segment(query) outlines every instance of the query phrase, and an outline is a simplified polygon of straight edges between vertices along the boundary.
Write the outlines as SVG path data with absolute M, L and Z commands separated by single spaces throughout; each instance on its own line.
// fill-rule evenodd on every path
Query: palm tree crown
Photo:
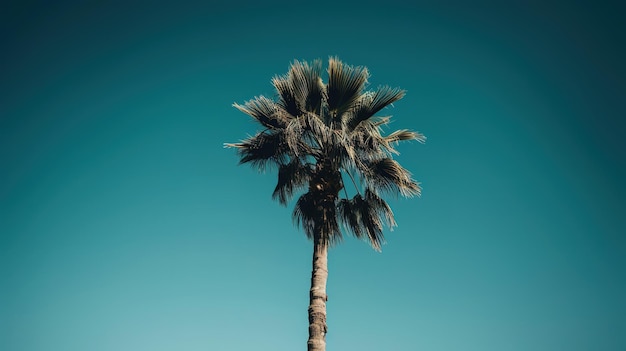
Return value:
M 230 143 L 225 146 L 237 148 L 241 163 L 248 163 L 261 170 L 271 165 L 278 167 L 278 181 L 272 196 L 285 206 L 296 193 L 303 193 L 294 205 L 293 218 L 304 230 L 306 236 L 324 246 L 333 245 L 342 238 L 341 224 L 350 234 L 369 243 L 378 251 L 384 241 L 383 224 L 393 227 L 395 223 L 392 211 L 381 195 L 385 193 L 398 194 L 409 197 L 420 194 L 420 187 L 408 171 L 391 157 L 398 152 L 394 147 L 397 142 L 408 140 L 426 141 L 421 133 L 402 129 L 384 135 L 381 127 L 389 123 L 390 117 L 376 114 L 404 96 L 405 90 L 384 86 L 372 91 L 366 90 L 369 73 L 366 67 L 352 67 L 331 56 L 328 67 L 328 82 L 324 83 L 321 78 L 322 64 L 318 59 L 311 63 L 294 61 L 286 75 L 273 77 L 272 82 L 277 92 L 276 100 L 260 96 L 235 107 L 260 123 L 264 129 L 255 135 L 237 143 Z M 343 181 L 352 181 L 357 193 L 350 198 Z

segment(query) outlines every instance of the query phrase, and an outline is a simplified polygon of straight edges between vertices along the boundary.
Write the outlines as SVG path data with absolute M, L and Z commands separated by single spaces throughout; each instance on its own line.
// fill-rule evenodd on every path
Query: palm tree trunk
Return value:
M 310 302 L 308 310 L 309 324 L 309 338 L 307 343 L 308 351 L 326 351 L 325 335 L 327 331 L 326 318 L 326 304 L 327 298 L 326 291 L 326 287 L 328 275 L 327 260 L 328 248 L 318 237 L 314 242 L 314 249 L 312 266 L 312 273 L 310 295 Z

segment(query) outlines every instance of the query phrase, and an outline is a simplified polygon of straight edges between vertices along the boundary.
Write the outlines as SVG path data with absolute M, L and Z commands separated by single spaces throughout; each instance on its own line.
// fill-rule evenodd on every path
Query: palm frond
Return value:
M 279 96 L 279 103 L 287 112 L 293 116 L 297 116 L 299 113 L 299 109 L 296 100 L 294 89 L 289 79 L 288 74 L 283 76 L 276 76 L 272 79 L 272 83 L 274 86 Z
M 384 138 L 387 142 L 391 143 L 408 140 L 416 140 L 421 143 L 425 142 L 426 138 L 423 134 L 414 131 L 410 131 L 406 129 L 401 129 L 403 130 L 398 130 L 391 133 Z
M 309 165 L 303 164 L 299 159 L 295 158 L 289 163 L 280 166 L 278 172 L 278 181 L 272 196 L 273 198 L 278 200 L 281 205 L 286 205 L 296 191 L 300 190 L 305 186 L 306 186 L 310 178 L 310 170 Z
M 331 143 L 333 132 L 318 116 L 312 113 L 305 113 L 302 117 L 306 126 L 306 133 L 309 138 L 314 141 L 317 146 L 321 149 L 324 149 L 325 146 Z
M 320 236 L 322 241 L 325 245 L 334 246 L 342 241 L 342 234 L 338 222 L 337 218 L 336 207 L 334 203 L 330 206 L 325 206 L 323 211 L 320 232 Z
M 260 96 L 246 102 L 242 105 L 235 103 L 232 105 L 242 112 L 252 117 L 265 127 L 271 129 L 277 129 L 285 126 L 287 118 L 287 112 L 282 109 L 273 101 L 263 96 Z
M 290 74 L 290 79 L 294 87 L 296 99 L 300 106 L 300 110 L 303 112 L 319 113 L 322 99 L 324 92 L 324 86 L 320 76 L 322 68 L 322 64 L 321 60 L 314 60 L 311 65 L 305 62 L 294 61 L 291 67 Z
M 309 239 L 314 239 L 316 228 L 316 224 L 320 219 L 318 213 L 319 212 L 315 204 L 315 198 L 309 191 L 301 196 L 296 203 L 293 210 L 292 217 L 297 226 L 301 226 Z
M 336 167 L 343 165 L 351 165 L 358 160 L 352 141 L 339 131 L 329 129 L 329 132 L 327 136 L 326 142 L 323 147 L 325 157 L 330 163 Z
M 379 117 L 373 117 L 369 119 L 368 120 L 372 122 L 373 125 L 378 127 L 379 126 L 386 125 L 390 122 L 391 118 L 391 116 L 383 116 Z
M 405 91 L 399 88 L 394 88 L 387 86 L 381 86 L 376 91 L 363 94 L 355 104 L 349 115 L 349 119 L 346 122 L 348 131 L 352 131 L 362 122 L 372 117 L 381 110 L 404 97 Z
M 400 153 L 395 149 L 395 145 L 401 141 L 416 140 L 421 143 L 425 142 L 426 138 L 422 133 L 416 132 L 404 129 L 395 131 L 388 135 L 383 138 L 381 144 L 389 153 L 396 154 Z
M 290 150 L 292 150 L 297 157 L 300 153 L 301 145 L 304 131 L 302 124 L 301 118 L 293 118 L 288 124 L 284 130 L 285 138 L 286 141 L 289 146 Z
M 381 246 L 384 242 L 383 227 L 383 221 L 385 221 L 391 230 L 396 225 L 392 211 L 386 202 L 370 189 L 366 189 L 364 196 L 357 194 L 351 200 L 345 199 L 340 200 L 337 207 L 339 217 L 342 223 L 347 230 L 358 239 L 366 240 L 376 250 L 380 252 Z
M 374 249 L 381 252 L 381 246 L 385 241 L 383 233 L 383 217 L 387 220 L 391 229 L 395 224 L 391 210 L 384 200 L 383 200 L 368 189 L 366 192 L 361 209 L 361 218 L 363 227 L 367 235 L 367 240 Z
M 393 212 L 390 207 L 384 199 L 379 196 L 376 192 L 371 189 L 367 188 L 365 192 L 365 200 L 371 210 L 371 214 L 376 214 L 380 219 L 384 218 L 388 227 L 392 230 L 397 225 L 394 217 Z
M 411 197 L 415 195 L 420 195 L 421 191 L 419 184 L 412 179 L 410 172 L 405 169 L 396 161 L 390 158 L 383 158 L 383 159 L 367 162 L 365 168 L 360 169 L 361 173 L 364 177 L 366 181 L 372 188 L 382 190 L 391 193 L 399 192 L 402 196 Z
M 342 237 L 337 220 L 335 205 L 330 206 L 320 203 L 320 199 L 316 197 L 313 193 L 307 192 L 300 197 L 296 203 L 292 215 L 293 220 L 297 225 L 302 227 L 307 237 L 312 240 L 318 236 L 323 245 L 333 245 L 341 241 Z
M 359 239 L 363 238 L 363 233 L 361 217 L 361 213 L 359 205 L 363 201 L 361 195 L 357 194 L 351 199 L 341 199 L 338 203 L 338 215 L 345 229 L 355 237 Z
M 334 111 L 335 115 L 339 118 L 359 99 L 369 77 L 369 73 L 366 67 L 353 67 L 343 63 L 337 58 L 332 57 L 329 59 L 328 74 L 327 95 L 328 107 L 330 111 Z
M 250 163 L 259 170 L 264 171 L 268 165 L 274 164 L 279 165 L 286 162 L 289 154 L 289 147 L 284 138 L 284 133 L 280 132 L 259 132 L 257 134 L 238 143 L 226 143 L 224 147 L 229 147 L 236 148 L 240 159 L 240 164 Z
M 369 161 L 382 158 L 386 156 L 385 151 L 388 151 L 388 144 L 385 140 L 380 131 L 380 121 L 365 120 L 350 134 L 352 144 L 360 160 L 365 161 Z
M 295 60 L 290 66 L 290 70 L 286 75 L 273 77 L 272 82 L 278 93 L 280 98 L 280 103 L 288 112 L 294 116 L 298 116 L 304 112 L 308 112 L 319 113 L 322 99 L 324 92 L 324 86 L 320 76 L 322 68 L 321 60 L 314 60 L 311 64 Z

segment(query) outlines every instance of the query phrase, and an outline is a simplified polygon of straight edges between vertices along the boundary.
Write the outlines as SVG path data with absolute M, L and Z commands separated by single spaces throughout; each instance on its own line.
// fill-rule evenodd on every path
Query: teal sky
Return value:
M 624 7 L 608 3 L 500 4 L 453 2 L 406 5 L 400 0 L 373 2 L 259 2 L 229 1 L 222 5 L 150 2 L 73 4 L 58 2 L 14 1 L 0 6 L 0 350 L 14 351 L 304 350 L 306 342 L 311 245 L 291 221 L 290 210 L 271 200 L 276 173 L 258 174 L 248 166 L 238 166 L 235 153 L 221 146 L 253 134 L 258 126 L 230 105 L 261 94 L 272 96 L 271 76 L 285 73 L 292 59 L 311 60 L 336 55 L 349 64 L 368 66 L 371 86 L 386 84 L 407 89 L 406 97 L 384 112 L 394 115 L 393 129 L 410 128 L 426 134 L 428 142 L 401 145 L 398 159 L 424 185 L 421 199 L 391 199 L 398 223 L 380 254 L 351 237 L 329 252 L 328 350 L 529 351 L 626 350 L 626 130 L 625 113 L 626 89 Z

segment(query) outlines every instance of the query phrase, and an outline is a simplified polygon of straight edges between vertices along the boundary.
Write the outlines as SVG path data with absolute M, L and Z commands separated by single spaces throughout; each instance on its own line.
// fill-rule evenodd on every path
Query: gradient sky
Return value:
M 272 96 L 271 76 L 285 73 L 292 59 L 309 60 L 336 55 L 349 64 L 369 67 L 372 87 L 384 84 L 406 88 L 408 95 L 385 112 L 394 115 L 392 127 L 418 130 L 428 136 L 427 144 L 402 144 L 398 159 L 424 185 L 421 199 L 391 199 L 399 226 L 389 233 L 382 254 L 351 238 L 329 252 L 328 350 L 527 351 L 626 351 L 626 144 L 626 89 L 624 7 L 607 3 L 499 4 L 427 3 L 407 5 L 401 0 L 372 2 L 258 2 L 228 1 L 222 5 L 147 2 L 71 4 L 59 2 L 9 1 L 0 10 L 0 351 L 305 350 L 311 245 L 290 220 L 291 210 L 271 201 L 276 173 L 258 174 L 248 166 L 238 166 L 235 153 L 221 146 L 253 134 L 258 127 L 231 105 L 261 94 Z

